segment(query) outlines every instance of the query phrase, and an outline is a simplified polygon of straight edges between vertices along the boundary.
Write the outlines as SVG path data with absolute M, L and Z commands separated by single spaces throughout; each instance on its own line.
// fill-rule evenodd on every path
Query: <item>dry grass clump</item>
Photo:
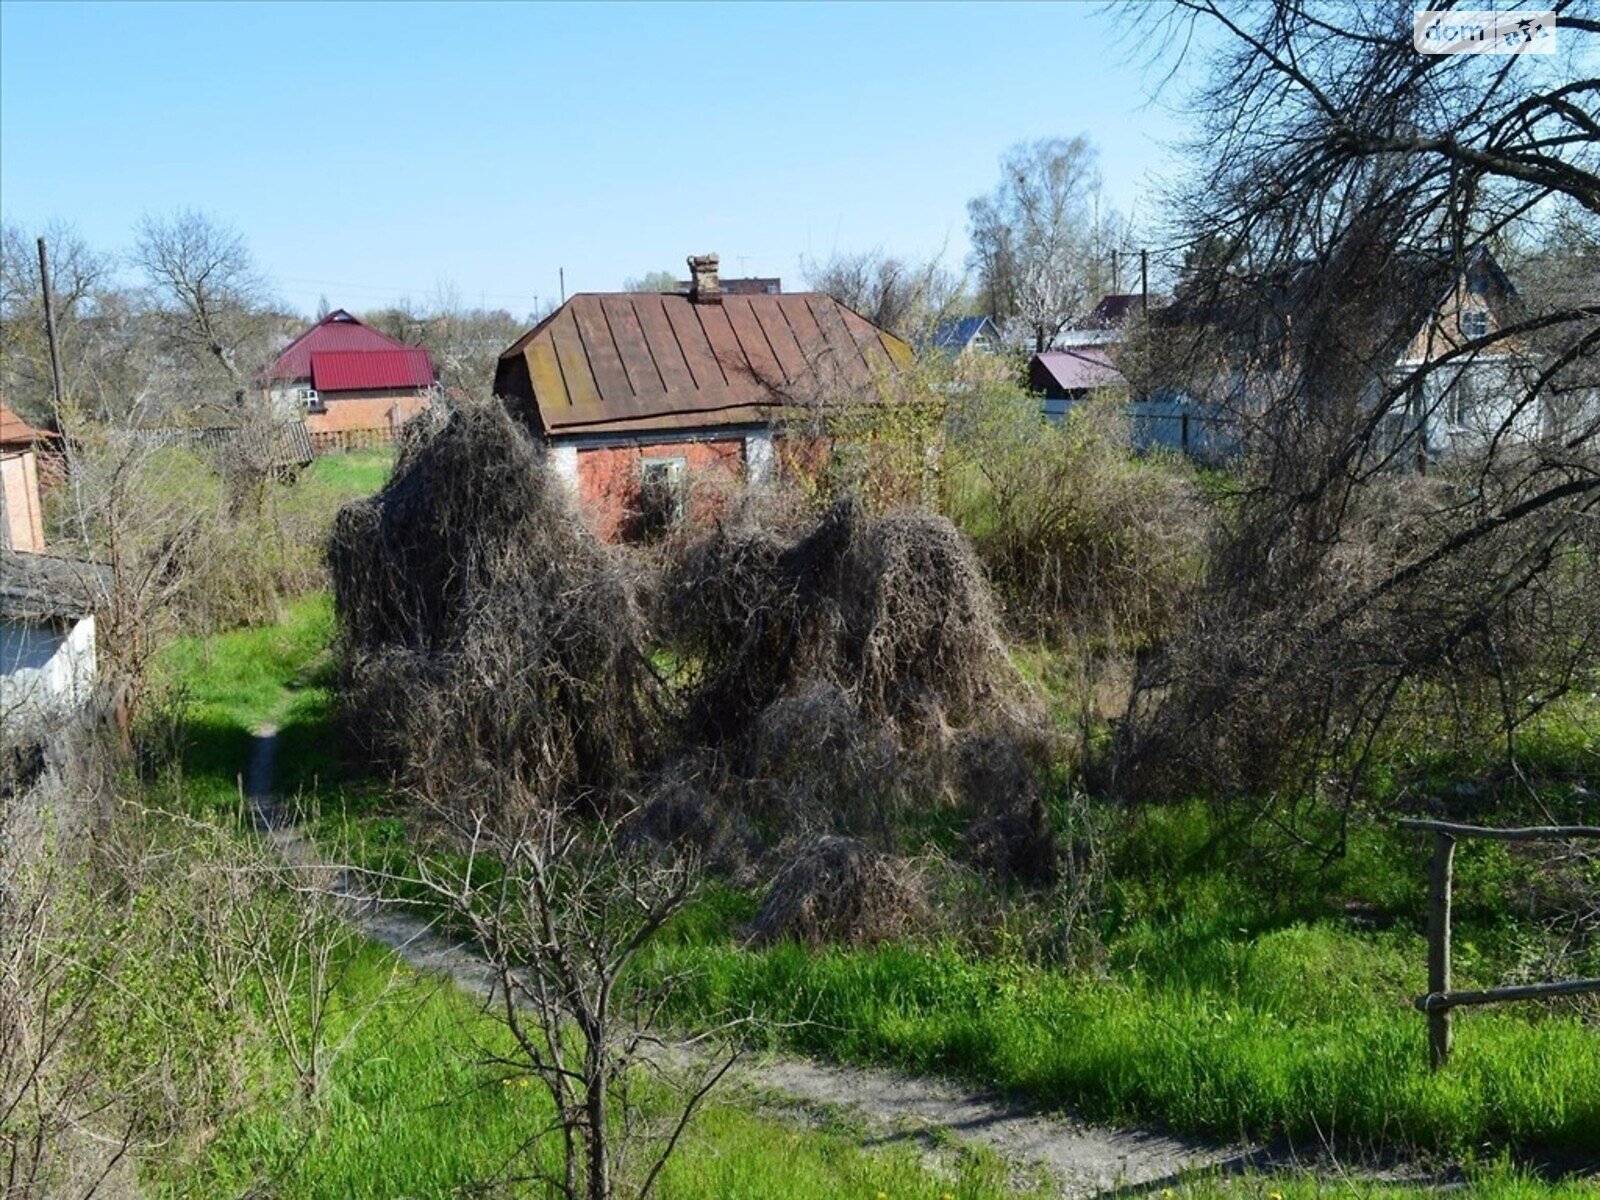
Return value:
M 531 440 L 497 404 L 473 404 L 408 440 L 387 486 L 373 498 L 346 505 L 335 524 L 329 560 L 345 652 L 347 707 L 360 733 L 411 784 L 431 796 L 478 811 L 499 812 L 515 797 L 607 792 L 621 785 L 654 753 L 659 722 L 655 679 L 643 651 L 643 624 L 622 566 L 583 527 Z
M 915 869 L 903 859 L 877 852 L 858 839 L 826 835 L 802 849 L 778 873 L 769 888 L 753 924 L 753 941 L 764 944 L 788 938 L 812 945 L 831 944 L 864 945 L 906 936 L 925 926 L 929 914 L 924 886 Z

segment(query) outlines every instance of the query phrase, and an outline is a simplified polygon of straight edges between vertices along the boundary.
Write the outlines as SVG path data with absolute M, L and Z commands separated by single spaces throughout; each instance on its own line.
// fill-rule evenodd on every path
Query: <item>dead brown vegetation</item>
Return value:
M 870 944 L 911 934 L 924 927 L 928 911 L 924 887 L 913 866 L 902 859 L 876 851 L 857 838 L 825 836 L 806 845 L 785 864 L 771 884 L 754 921 L 753 938 L 759 944 L 788 938 L 809 944 Z
M 330 560 L 345 652 L 348 709 L 359 732 L 406 781 L 435 799 L 447 796 L 475 811 L 500 812 L 510 797 L 587 793 L 593 800 L 616 787 L 653 756 L 659 723 L 656 681 L 643 650 L 643 627 L 624 566 L 586 531 L 526 433 L 496 404 L 463 405 L 440 426 L 407 441 L 388 485 L 374 498 L 345 506 L 335 524 Z

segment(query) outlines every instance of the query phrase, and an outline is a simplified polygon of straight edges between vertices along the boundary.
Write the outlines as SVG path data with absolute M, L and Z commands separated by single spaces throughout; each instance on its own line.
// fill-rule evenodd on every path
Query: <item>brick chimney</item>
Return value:
M 721 304 L 722 294 L 719 276 L 719 258 L 716 253 L 700 255 L 690 255 L 686 261 L 690 271 L 690 284 L 689 295 L 692 302 L 703 304 Z

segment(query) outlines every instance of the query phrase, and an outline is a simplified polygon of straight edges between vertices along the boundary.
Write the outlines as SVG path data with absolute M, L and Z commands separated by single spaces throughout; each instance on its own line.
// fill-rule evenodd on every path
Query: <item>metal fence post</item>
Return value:
M 1431 997 L 1442 997 L 1451 988 L 1451 895 L 1455 838 L 1447 833 L 1435 832 L 1433 854 L 1430 867 L 1428 989 Z M 1448 1061 L 1451 1048 L 1450 1009 L 1440 1006 L 1428 1010 L 1431 1067 L 1437 1071 Z

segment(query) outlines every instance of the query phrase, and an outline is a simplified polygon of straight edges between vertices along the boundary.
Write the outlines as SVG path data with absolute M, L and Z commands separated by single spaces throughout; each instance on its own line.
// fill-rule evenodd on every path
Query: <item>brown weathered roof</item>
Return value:
M 686 295 L 620 293 L 577 295 L 501 354 L 495 392 L 508 399 L 530 402 L 545 434 L 681 430 L 772 420 L 774 408 L 813 400 L 834 390 L 860 388 L 910 362 L 909 346 L 833 299 L 819 294 L 724 296 L 719 303 L 698 303 Z
M 0 552 L 0 619 L 38 621 L 86 616 L 103 605 L 112 585 L 111 569 L 105 564 L 50 554 L 6 552 Z
M 54 441 L 59 440 L 59 435 L 51 431 L 36 428 L 20 418 L 10 407 L 0 401 L 0 445 L 9 448 L 25 448 L 39 442 Z

